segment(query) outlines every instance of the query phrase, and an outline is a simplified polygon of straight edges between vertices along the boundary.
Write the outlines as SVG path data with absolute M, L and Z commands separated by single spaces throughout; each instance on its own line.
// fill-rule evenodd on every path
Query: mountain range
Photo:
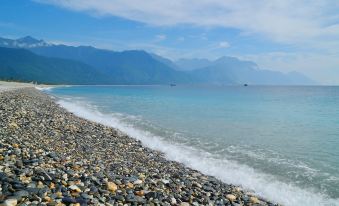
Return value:
M 15 39 L 0 38 L 0 79 L 27 81 L 35 81 L 43 83 L 60 84 L 166 84 L 174 83 L 179 84 L 219 84 L 224 85 L 245 84 L 280 85 L 305 85 L 314 84 L 316 83 L 300 73 L 294 72 L 285 74 L 280 72 L 260 69 L 254 62 L 248 61 L 244 61 L 234 57 L 222 57 L 214 61 L 206 59 L 180 59 L 177 61 L 173 61 L 155 54 L 140 50 L 132 50 L 119 52 L 95 48 L 90 46 L 76 46 L 59 45 L 53 44 L 28 36 L 23 38 Z

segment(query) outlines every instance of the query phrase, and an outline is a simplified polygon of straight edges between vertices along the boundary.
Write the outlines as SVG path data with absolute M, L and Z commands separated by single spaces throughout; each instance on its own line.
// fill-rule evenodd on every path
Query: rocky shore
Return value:
M 186 167 L 179 163 L 166 160 L 161 152 L 156 151 L 146 148 L 138 141 L 111 128 L 76 117 L 57 105 L 52 98 L 32 88 L 0 92 L 0 205 L 10 206 L 19 205 L 157 205 L 231 205 L 235 206 L 250 205 L 275 205 L 265 200 L 243 191 L 238 187 L 226 184 L 212 177 Z

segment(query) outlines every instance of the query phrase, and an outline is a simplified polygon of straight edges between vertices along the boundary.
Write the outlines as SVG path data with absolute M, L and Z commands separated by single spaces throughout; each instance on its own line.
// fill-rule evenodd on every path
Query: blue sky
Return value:
M 233 56 L 256 62 L 261 68 L 285 72 L 294 71 L 299 71 L 316 80 L 325 84 L 339 84 L 339 2 L 335 0 L 322 1 L 316 0 L 256 0 L 179 0 L 173 1 L 127 0 L 3 0 L 0 9 L 0 37 L 16 38 L 28 35 L 51 42 L 72 45 L 90 45 L 102 48 L 116 50 L 143 49 L 171 59 L 188 58 L 204 58 L 215 59 L 221 56 Z

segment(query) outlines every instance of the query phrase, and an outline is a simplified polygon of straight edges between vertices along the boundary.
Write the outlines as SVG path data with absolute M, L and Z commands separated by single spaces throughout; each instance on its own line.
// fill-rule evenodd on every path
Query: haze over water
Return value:
M 115 127 L 140 140 L 147 146 L 164 152 L 167 158 L 179 161 L 193 168 L 217 177 L 226 182 L 240 185 L 246 189 L 253 190 L 258 194 L 286 205 L 297 205 L 301 200 L 303 205 L 338 205 L 339 191 L 339 87 L 302 87 L 220 86 L 201 87 L 185 86 L 170 87 L 166 86 L 77 86 L 54 88 L 48 92 L 60 98 L 59 103 L 63 106 L 77 115 Z

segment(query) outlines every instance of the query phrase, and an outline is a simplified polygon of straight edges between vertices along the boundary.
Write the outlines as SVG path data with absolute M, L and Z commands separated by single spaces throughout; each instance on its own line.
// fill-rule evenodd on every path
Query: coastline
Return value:
M 2 192 L 0 199 L 6 205 L 11 202 L 15 203 L 37 203 L 44 202 L 50 205 L 68 205 L 72 204 L 89 205 L 121 205 L 127 203 L 131 204 L 172 205 L 275 205 L 265 200 L 248 193 L 233 185 L 226 184 L 216 179 L 184 166 L 183 164 L 165 159 L 163 153 L 144 147 L 139 141 L 124 134 L 112 128 L 80 118 L 60 107 L 48 95 L 44 94 L 33 88 L 17 88 L 13 90 L 0 92 L 0 110 L 2 118 L 0 122 L 0 175 Z
M 39 88 L 44 88 L 55 87 L 58 85 L 48 85 L 42 84 L 36 85 L 32 83 L 15 82 L 5 81 L 1 81 L 0 79 L 0 92 L 5 91 L 16 89 L 25 88 L 34 88 L 32 87 Z

